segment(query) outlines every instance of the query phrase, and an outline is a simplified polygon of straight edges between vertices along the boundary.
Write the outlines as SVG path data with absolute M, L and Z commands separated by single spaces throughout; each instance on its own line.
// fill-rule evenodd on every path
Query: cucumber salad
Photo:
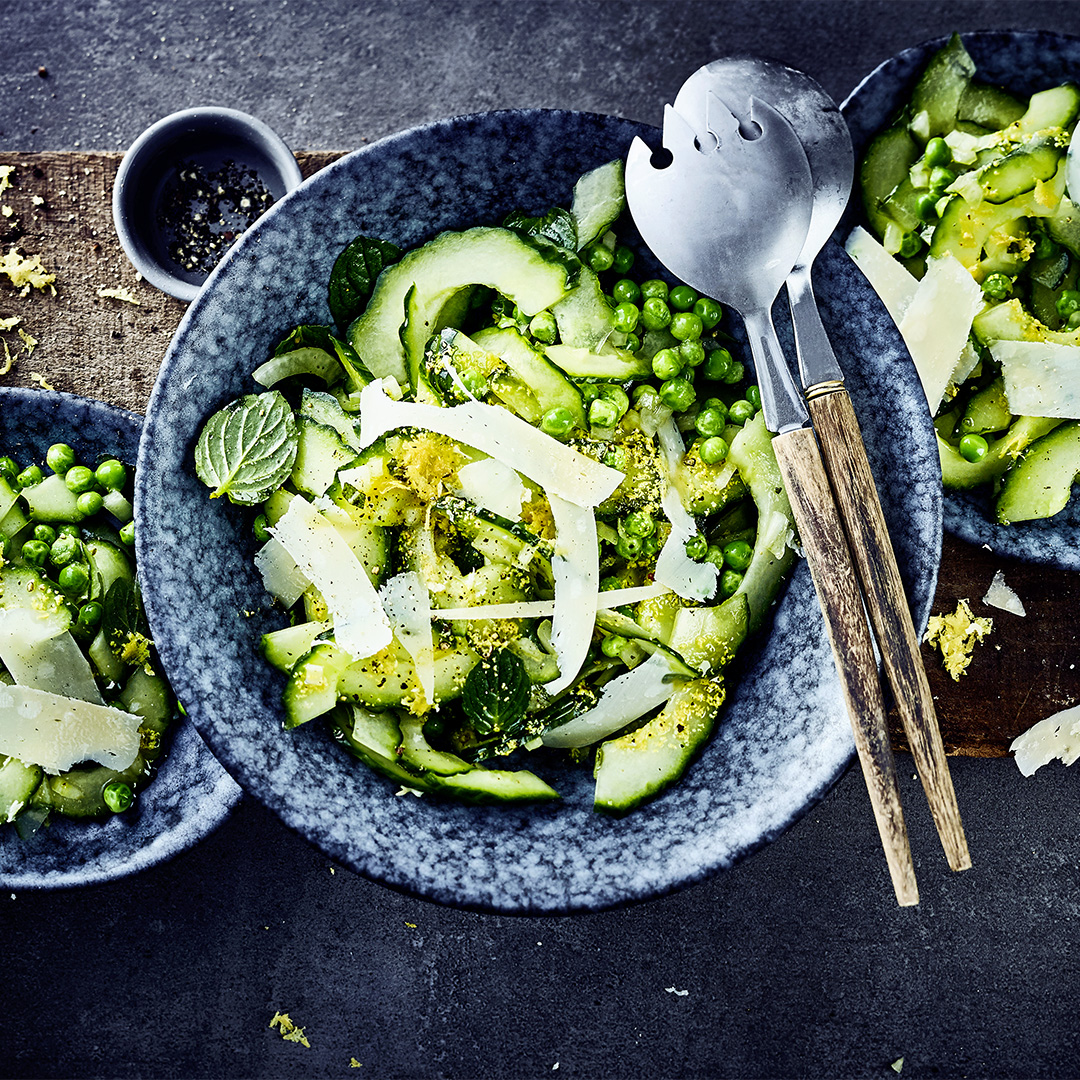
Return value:
M 287 729 L 323 716 L 342 745 L 402 790 L 485 803 L 554 799 L 559 768 L 593 768 L 597 809 L 627 812 L 679 778 L 714 727 L 726 696 L 724 677 L 746 636 L 760 628 L 795 558 L 793 521 L 760 409 L 760 399 L 721 325 L 720 305 L 683 285 L 632 276 L 633 253 L 614 233 L 625 206 L 620 160 L 582 176 L 570 206 L 535 216 L 514 212 L 500 224 L 446 232 L 408 253 L 379 238 L 358 237 L 337 257 L 327 288 L 333 324 L 296 326 L 252 375 L 258 387 L 209 417 L 195 446 L 195 470 L 212 494 L 252 508 L 257 568 L 287 619 L 260 641 L 265 658 L 285 675 L 284 707 Z
M 902 112 L 871 142 L 861 168 L 862 199 L 870 231 L 857 227 L 846 245 L 895 318 L 915 360 L 935 421 L 944 485 L 953 490 L 983 489 L 992 496 L 996 521 L 1002 524 L 1052 517 L 1066 507 L 1080 466 L 1080 216 L 1068 190 L 1067 153 L 1080 109 L 1080 88 L 1070 83 L 1045 89 L 1024 99 L 977 79 L 975 65 L 957 34 L 931 59 Z
M 158 674 L 135 575 L 130 470 L 115 457 L 84 464 L 67 443 L 55 443 L 42 463 L 0 456 L 0 821 L 13 824 L 23 838 L 33 834 L 53 813 L 74 818 L 94 818 L 127 811 L 152 777 L 164 750 L 163 739 L 176 709 L 166 681 Z

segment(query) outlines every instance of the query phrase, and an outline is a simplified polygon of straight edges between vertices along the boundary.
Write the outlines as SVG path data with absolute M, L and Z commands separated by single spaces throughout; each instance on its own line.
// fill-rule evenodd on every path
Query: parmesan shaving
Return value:
M 401 427 L 415 427 L 445 435 L 485 453 L 539 484 L 550 493 L 583 507 L 594 507 L 612 494 L 624 478 L 623 473 L 599 463 L 554 439 L 504 408 L 473 401 L 448 408 L 393 400 L 384 392 L 383 381 L 376 379 L 362 390 L 360 400 L 360 442 L 366 447 L 386 433 Z
M 1009 748 L 1014 752 L 1016 764 L 1024 776 L 1031 776 L 1037 769 L 1055 759 L 1061 760 L 1066 767 L 1080 758 L 1080 706 L 1075 706 L 1052 715 L 1038 722 L 1014 740 Z
M 379 597 L 394 634 L 413 660 L 416 668 L 418 680 L 428 703 L 434 702 L 435 673 L 430 600 L 428 589 L 418 573 L 412 571 L 399 574 L 387 581 L 379 592 Z
M 552 624 L 552 647 L 559 661 L 560 675 L 544 686 L 550 694 L 556 694 L 570 685 L 576 677 L 588 652 L 596 616 L 599 581 L 598 544 L 595 519 L 591 508 L 580 506 L 549 492 L 549 498 L 556 527 L 555 551 L 552 560 L 552 569 L 555 581 L 555 607 Z
M 647 660 L 607 684 L 597 704 L 585 713 L 545 732 L 542 737 L 545 745 L 563 748 L 590 745 L 612 735 L 663 703 L 672 695 L 675 683 L 668 678 L 671 672 L 669 659 L 661 652 L 657 651 Z
M 255 555 L 254 562 L 262 577 L 266 591 L 283 603 L 286 607 L 290 607 L 298 601 L 310 583 L 282 543 L 272 536 Z
M 321 593 L 333 618 L 336 643 L 356 659 L 363 659 L 380 651 L 392 641 L 393 635 L 389 621 L 373 585 L 358 558 L 330 521 L 301 496 L 292 499 L 285 514 L 270 531 L 289 553 L 303 573 Z
M 555 599 L 548 600 L 518 601 L 451 608 L 436 608 L 431 610 L 431 618 L 450 621 L 488 619 L 551 618 L 555 610 Z M 657 582 L 649 585 L 601 591 L 597 596 L 597 610 L 606 610 L 637 603 L 664 595 L 672 591 L 667 587 Z
M 1080 346 L 1047 341 L 1027 341 L 1000 340 L 990 343 L 990 353 L 1001 366 L 1005 393 L 1012 414 L 1022 416 L 1080 418 Z
M 1002 571 L 998 569 L 995 573 L 989 589 L 983 598 L 983 603 L 1022 617 L 1026 616 L 1026 611 L 1022 602 L 1014 590 L 1005 583 Z
M 511 521 L 520 521 L 522 504 L 528 497 L 528 493 L 517 472 L 508 465 L 489 457 L 462 466 L 457 472 L 462 492 L 470 500 L 480 506 Z

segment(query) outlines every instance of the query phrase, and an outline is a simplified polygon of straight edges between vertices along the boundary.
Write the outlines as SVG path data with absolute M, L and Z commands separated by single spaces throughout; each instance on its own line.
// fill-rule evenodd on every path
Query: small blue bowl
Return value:
M 161 119 L 143 132 L 123 157 L 114 185 L 112 202 L 114 222 L 122 247 L 135 267 L 149 283 L 184 302 L 193 300 L 216 262 L 232 242 L 254 218 L 260 203 L 243 208 L 230 200 L 231 189 L 217 183 L 227 175 L 243 174 L 242 182 L 263 197 L 278 201 L 302 182 L 300 167 L 286 144 L 262 121 L 234 109 L 202 107 L 181 111 Z M 197 227 L 206 237 L 207 252 L 217 252 L 195 261 L 177 256 L 177 249 Z M 206 187 L 209 198 L 193 183 L 185 185 L 180 170 L 188 177 L 214 182 Z M 217 202 L 219 192 L 226 197 Z
M 56 816 L 28 840 L 19 839 L 13 826 L 0 824 L 0 889 L 44 889 L 93 884 L 119 878 L 155 865 L 194 845 L 229 817 L 242 792 L 219 765 L 189 721 L 183 721 L 170 734 L 170 745 L 156 776 L 129 811 L 101 820 L 81 821 Z M 43 463 L 48 447 L 56 441 L 68 442 L 87 460 L 107 455 L 132 463 L 136 457 L 142 426 L 141 417 L 102 403 L 62 393 L 40 390 L 0 388 L 0 451 L 24 463 Z
M 1075 496 L 1063 511 L 1049 519 L 1002 526 L 995 523 L 992 497 L 984 492 L 944 492 L 943 525 L 946 531 L 972 544 L 988 545 L 996 552 L 1028 562 L 1080 571 L 1080 497 Z M 1037 91 L 1077 79 L 1080 68 L 1080 38 L 1043 31 L 985 31 L 960 35 L 977 68 L 975 77 L 1025 97 Z M 840 106 L 850 129 L 858 163 L 875 135 L 887 126 L 907 101 L 928 61 L 950 39 L 943 37 L 907 49 L 878 66 L 860 82 Z M 836 234 L 842 241 L 856 224 L 866 225 L 857 193 Z

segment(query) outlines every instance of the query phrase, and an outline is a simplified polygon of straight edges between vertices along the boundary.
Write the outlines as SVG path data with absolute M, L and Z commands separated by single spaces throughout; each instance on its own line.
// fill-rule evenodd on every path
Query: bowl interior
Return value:
M 95 883 L 116 878 L 149 867 L 189 847 L 222 823 L 240 797 L 240 790 L 214 758 L 190 723 L 184 722 L 172 734 L 169 750 L 154 780 L 128 812 L 100 821 L 77 821 L 56 817 L 27 841 L 19 838 L 12 827 L 0 824 L 0 885 L 6 888 L 47 888 Z M 86 460 L 113 454 L 131 465 L 136 459 L 142 424 L 139 416 L 94 401 L 42 390 L 0 389 L 0 449 L 23 464 L 42 463 L 49 445 L 60 440 L 73 445 Z
M 800 565 L 777 606 L 772 631 L 745 647 L 720 730 L 686 777 L 654 802 L 622 820 L 593 813 L 591 775 L 558 768 L 545 774 L 563 794 L 559 804 L 536 807 L 473 808 L 396 795 L 394 786 L 355 763 L 317 722 L 284 733 L 280 697 L 284 682 L 258 655 L 258 635 L 280 625 L 252 563 L 255 546 L 247 513 L 219 499 L 212 503 L 193 471 L 192 450 L 205 418 L 226 402 L 255 388 L 248 374 L 295 323 L 330 321 L 325 288 L 334 257 L 359 232 L 412 247 L 443 230 L 499 221 L 513 208 L 536 214 L 569 202 L 574 182 L 584 171 L 625 154 L 634 136 L 657 139 L 656 129 L 614 118 L 533 109 L 462 117 L 406 132 L 340 159 L 272 209 L 234 248 L 189 310 L 168 352 L 152 397 L 140 451 L 136 514 L 147 610 L 168 673 L 201 733 L 240 783 L 326 852 L 374 880 L 439 902 L 505 912 L 568 912 L 603 908 L 668 892 L 730 865 L 783 830 L 819 799 L 852 759 L 852 740 L 808 572 Z M 822 312 L 860 414 L 918 625 L 928 616 L 940 547 L 940 475 L 914 369 L 887 314 L 846 255 L 832 244 L 818 263 L 816 279 Z M 635 273 L 656 277 L 659 267 L 641 248 Z M 632 244 L 641 244 L 629 226 L 619 234 Z
M 1050 519 L 1000 526 L 994 520 L 992 499 L 984 493 L 949 492 L 944 493 L 943 526 L 951 534 L 973 544 L 988 544 L 1003 555 L 1069 570 L 1080 570 L 1080 490 L 1061 513 Z M 1002 86 L 1021 97 L 1075 79 L 1080 67 L 1080 38 L 1043 31 L 987 31 L 960 34 L 976 65 L 976 79 Z M 931 56 L 949 40 L 945 36 L 907 49 L 879 65 L 859 83 L 840 107 L 851 131 L 857 162 L 861 160 L 873 137 L 889 124 L 906 102 Z M 856 224 L 865 224 L 857 193 L 835 235 L 842 241 Z

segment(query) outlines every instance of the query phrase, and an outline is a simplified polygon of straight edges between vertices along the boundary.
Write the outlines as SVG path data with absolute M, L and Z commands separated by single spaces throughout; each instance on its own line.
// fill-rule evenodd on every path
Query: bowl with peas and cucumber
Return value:
M 956 34 L 904 51 L 871 72 L 842 105 L 861 164 L 856 196 L 839 232 L 897 319 L 919 369 L 932 412 L 945 489 L 944 528 L 965 539 L 1023 559 L 1080 569 L 1080 506 L 1073 490 L 1080 465 L 1080 222 L 1074 203 L 1080 191 L 1070 189 L 1069 148 L 1080 110 L 1080 39 L 1042 31 Z
M 633 138 L 658 134 L 640 123 L 586 114 L 528 109 L 458 118 L 411 130 L 340 159 L 273 208 L 217 269 L 172 341 L 152 397 L 140 452 L 136 521 L 147 614 L 171 682 L 212 749 L 243 786 L 328 854 L 372 879 L 429 899 L 484 910 L 545 913 L 593 910 L 663 894 L 731 865 L 786 829 L 822 796 L 852 760 L 851 736 L 808 572 L 801 562 L 738 318 L 661 272 L 624 213 L 621 162 Z M 940 543 L 940 482 L 929 420 L 904 346 L 880 301 L 836 244 L 818 263 L 820 302 L 860 411 L 918 622 L 928 615 Z M 884 409 L 876 391 L 883 371 L 906 371 Z
M 134 554 L 132 495 L 141 418 L 101 403 L 43 390 L 0 389 L 0 809 L 0 880 L 6 888 L 47 888 L 103 881 L 145 868 L 191 845 L 224 819 L 240 793 L 190 725 L 182 722 L 145 627 Z

